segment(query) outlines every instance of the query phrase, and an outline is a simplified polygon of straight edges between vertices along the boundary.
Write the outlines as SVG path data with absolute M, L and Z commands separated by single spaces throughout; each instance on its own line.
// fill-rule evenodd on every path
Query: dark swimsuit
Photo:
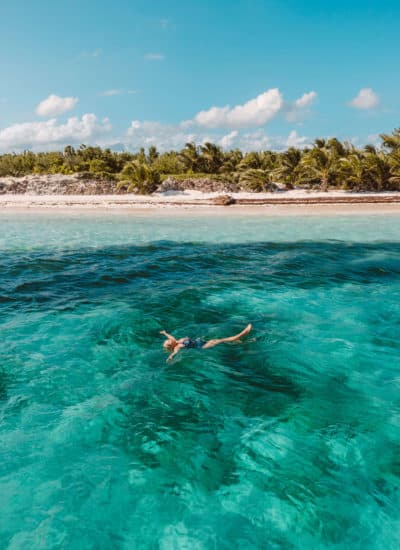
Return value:
M 206 341 L 202 340 L 203 339 L 198 338 L 194 340 L 190 338 L 186 338 L 185 340 L 184 338 L 183 344 L 185 348 L 191 348 L 200 349 L 205 345 Z

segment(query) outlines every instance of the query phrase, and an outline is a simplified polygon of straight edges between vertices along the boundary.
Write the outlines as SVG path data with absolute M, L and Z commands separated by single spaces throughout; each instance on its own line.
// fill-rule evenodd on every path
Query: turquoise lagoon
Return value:
M 175 217 L 125 214 L 3 214 L 0 220 L 0 548 L 11 549 L 167 549 L 328 548 L 397 549 L 400 544 L 400 344 L 400 216 L 288 217 L 181 215 Z M 222 346 L 208 351 L 189 350 L 167 365 L 159 330 L 166 329 L 180 336 L 219 337 L 239 331 L 249 321 L 255 329 L 243 343 Z

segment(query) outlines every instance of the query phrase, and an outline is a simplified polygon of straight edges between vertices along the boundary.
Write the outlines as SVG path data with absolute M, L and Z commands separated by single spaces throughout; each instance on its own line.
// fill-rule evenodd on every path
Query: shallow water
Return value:
M 269 218 L 165 217 L 30 215 L 2 215 L 0 224 L 0 547 L 12 549 L 61 548 L 75 549 L 344 548 L 398 548 L 400 543 L 399 447 L 400 411 L 399 325 L 400 321 L 400 217 Z M 250 320 L 255 329 L 242 344 L 225 345 L 208 351 L 187 350 L 167 365 L 158 332 L 162 327 L 181 336 L 216 337 L 239 331 Z

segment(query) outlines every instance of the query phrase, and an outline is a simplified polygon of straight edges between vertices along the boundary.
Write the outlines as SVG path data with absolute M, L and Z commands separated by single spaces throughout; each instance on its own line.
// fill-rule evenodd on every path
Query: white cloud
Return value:
M 318 95 L 315 91 L 311 91 L 303 94 L 303 95 L 294 101 L 286 103 L 285 107 L 286 113 L 286 119 L 290 122 L 297 122 L 303 120 L 310 112 L 310 108 L 316 99 Z
M 234 130 L 225 135 L 218 129 L 211 130 L 206 132 L 200 128 L 189 128 L 183 123 L 175 125 L 169 125 L 158 122 L 133 120 L 125 137 L 121 139 L 128 149 L 135 150 L 143 146 L 148 147 L 153 144 L 161 151 L 183 148 L 187 142 L 204 143 L 208 141 L 218 144 L 225 149 L 239 148 L 245 151 L 270 149 L 275 150 L 281 150 L 291 146 L 303 147 L 310 143 L 309 139 L 299 135 L 293 129 L 287 137 L 267 135 L 264 129 L 257 129 L 250 132 L 242 132 Z
M 284 146 L 289 147 L 302 148 L 310 144 L 310 141 L 308 137 L 298 135 L 296 130 L 292 130 L 285 141 Z
M 137 90 L 133 90 L 115 89 L 110 89 L 104 91 L 99 94 L 100 96 L 109 97 L 123 95 L 127 94 L 129 95 L 137 93 Z
M 144 55 L 144 58 L 148 60 L 159 61 L 163 60 L 165 59 L 165 55 L 160 53 L 148 53 Z
M 289 147 L 297 147 L 301 148 L 306 146 L 311 143 L 310 139 L 304 136 L 299 136 L 295 130 L 292 130 L 287 137 L 283 136 L 273 136 L 266 134 L 264 129 L 257 129 L 257 130 L 238 135 L 233 145 L 245 151 L 254 151 L 269 150 L 280 151 L 285 150 Z
M 317 93 L 314 91 L 310 91 L 312 92 L 305 93 L 299 98 L 294 102 L 294 106 L 300 108 L 308 107 L 309 106 L 313 103 L 317 96 Z
M 60 149 L 64 144 L 95 143 L 105 146 L 115 143 L 124 144 L 128 149 L 135 150 L 143 146 L 155 145 L 161 150 L 180 149 L 189 141 L 201 144 L 207 141 L 216 143 L 225 149 L 238 147 L 244 150 L 282 149 L 291 146 L 303 147 L 309 140 L 299 135 L 294 130 L 286 137 L 268 135 L 262 126 L 280 113 L 286 114 L 287 105 L 302 112 L 311 105 L 317 95 L 314 91 L 304 94 L 291 104 L 284 102 L 280 90 L 271 89 L 242 105 L 220 108 L 216 107 L 199 113 L 192 119 L 175 124 L 165 124 L 157 121 L 133 120 L 124 135 L 111 134 L 111 125 L 108 119 L 98 120 L 94 114 L 86 114 L 81 117 L 72 117 L 62 124 L 53 116 L 49 121 L 15 124 L 0 131 L 0 150 L 19 150 L 24 148 L 38 150 Z M 50 96 L 37 107 L 37 113 L 60 113 L 76 104 L 78 98 L 61 98 L 57 96 Z M 110 97 L 136 92 L 132 90 L 114 88 L 103 91 L 100 95 Z
M 70 110 L 74 108 L 78 101 L 78 98 L 74 97 L 65 97 L 63 98 L 53 94 L 51 94 L 44 100 L 39 103 L 36 109 L 36 113 L 41 116 L 47 117 L 50 116 L 56 116 Z
M 267 135 L 263 129 L 258 129 L 253 131 L 244 133 L 239 135 L 235 141 L 234 146 L 244 151 L 258 151 L 265 150 L 273 148 L 272 143 L 271 137 Z
M 359 109 L 365 110 L 372 109 L 378 106 L 379 102 L 379 97 L 372 88 L 362 88 L 354 98 L 350 102 L 350 106 Z
M 223 149 L 227 149 L 231 148 L 235 141 L 237 137 L 239 132 L 236 130 L 232 130 L 229 134 L 225 135 L 219 140 L 219 144 Z
M 213 107 L 208 110 L 199 112 L 194 118 L 194 122 L 200 126 L 211 128 L 242 128 L 262 126 L 277 115 L 282 108 L 283 104 L 283 99 L 279 89 L 270 89 L 242 105 L 238 105 L 234 107 L 227 106 L 223 107 Z
M 200 143 L 204 141 L 204 137 L 194 132 L 189 131 L 182 125 L 163 124 L 156 121 L 143 121 L 133 120 L 127 132 L 126 142 L 128 146 L 134 149 L 142 146 L 147 147 L 151 145 L 156 145 L 160 150 L 165 150 L 181 148 L 188 142 L 194 141 Z
M 111 130 L 111 125 L 108 119 L 98 120 L 94 114 L 85 114 L 80 118 L 74 117 L 69 118 L 64 124 L 58 124 L 55 118 L 46 121 L 15 124 L 0 131 L 0 150 L 43 149 L 58 148 L 62 145 L 71 144 L 73 145 L 91 141 L 103 135 Z

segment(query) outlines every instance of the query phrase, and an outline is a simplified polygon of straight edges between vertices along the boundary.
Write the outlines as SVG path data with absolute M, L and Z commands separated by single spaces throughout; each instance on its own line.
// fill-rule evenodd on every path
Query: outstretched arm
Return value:
M 161 334 L 165 336 L 169 339 L 177 340 L 175 338 L 175 337 L 168 333 L 164 330 L 163 330 L 159 332 L 161 333 L 159 334 Z
M 170 355 L 167 359 L 167 362 L 170 362 L 177 354 L 181 349 L 185 347 L 183 344 L 177 344 L 174 348 L 173 352 Z

